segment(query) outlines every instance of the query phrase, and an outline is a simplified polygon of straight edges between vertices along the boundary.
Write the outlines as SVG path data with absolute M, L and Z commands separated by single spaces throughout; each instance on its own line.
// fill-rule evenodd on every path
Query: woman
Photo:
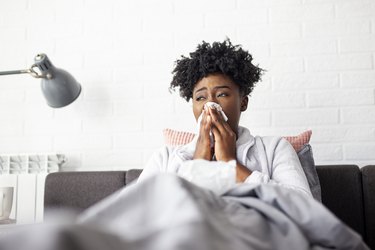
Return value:
M 176 66 L 173 71 L 174 76 L 170 86 L 173 91 L 178 87 L 181 97 L 188 101 L 192 98 L 193 112 L 197 121 L 201 115 L 199 133 L 190 144 L 177 147 L 166 146 L 154 154 L 140 176 L 139 181 L 159 172 L 166 172 L 177 173 L 182 163 L 190 160 L 203 159 L 209 161 L 219 161 L 228 162 L 232 160 L 236 160 L 236 183 L 272 183 L 297 190 L 310 197 L 312 196 L 306 178 L 294 149 L 286 140 L 279 137 L 253 137 L 247 128 L 239 126 L 241 112 L 246 111 L 248 104 L 248 98 L 254 87 L 255 83 L 259 81 L 263 70 L 252 64 L 253 57 L 238 45 L 233 45 L 228 39 L 221 43 L 215 41 L 212 45 L 203 41 L 198 47 L 196 51 L 190 53 L 190 57 L 183 57 L 176 61 Z M 227 122 L 216 108 L 205 108 L 206 102 L 213 102 L 219 104 L 227 117 Z M 210 132 L 213 138 L 213 146 L 210 138 Z

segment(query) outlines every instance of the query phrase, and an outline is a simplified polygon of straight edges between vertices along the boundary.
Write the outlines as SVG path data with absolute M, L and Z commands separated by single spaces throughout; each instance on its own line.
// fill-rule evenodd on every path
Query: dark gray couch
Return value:
M 322 202 L 327 207 L 338 217 L 348 225 L 363 236 L 366 243 L 373 249 L 375 249 L 375 165 L 361 168 L 355 165 L 323 165 L 317 166 L 317 170 L 321 185 L 322 195 Z M 44 202 L 45 208 L 58 207 L 68 207 L 82 210 L 88 207 L 126 185 L 137 178 L 142 170 L 134 169 L 127 171 L 85 172 L 61 172 L 49 174 L 46 179 L 45 188 L 45 197 Z

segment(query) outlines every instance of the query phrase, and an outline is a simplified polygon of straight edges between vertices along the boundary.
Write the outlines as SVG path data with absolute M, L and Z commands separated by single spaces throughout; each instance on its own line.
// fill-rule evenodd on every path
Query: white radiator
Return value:
M 9 154 L 5 155 L 0 155 L 0 187 L 14 187 L 14 193 L 12 211 L 9 219 L 16 219 L 17 224 L 25 224 L 43 221 L 44 186 L 45 178 L 48 173 L 59 171 L 59 170 L 66 160 L 65 156 L 61 154 L 22 154 L 16 155 Z

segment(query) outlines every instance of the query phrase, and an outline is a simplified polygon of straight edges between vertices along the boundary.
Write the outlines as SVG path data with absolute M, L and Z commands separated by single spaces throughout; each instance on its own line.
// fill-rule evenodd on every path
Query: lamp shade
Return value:
M 56 68 L 50 61 L 46 54 L 38 54 L 35 58 L 35 62 L 34 67 L 37 66 L 41 74 L 40 76 L 41 80 L 41 86 L 42 92 L 46 100 L 48 105 L 54 108 L 58 108 L 63 107 L 68 105 L 77 99 L 80 94 L 81 90 L 81 85 L 75 80 L 73 76 L 66 71 L 62 69 Z

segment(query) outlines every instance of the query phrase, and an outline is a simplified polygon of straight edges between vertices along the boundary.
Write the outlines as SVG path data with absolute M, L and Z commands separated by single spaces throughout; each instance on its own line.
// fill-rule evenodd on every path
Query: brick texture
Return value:
M 195 132 L 196 126 L 190 103 L 181 100 L 177 93 L 168 93 L 174 61 L 195 49 L 197 44 L 203 40 L 210 42 L 230 37 L 233 43 L 242 45 L 253 54 L 255 62 L 267 71 L 250 98 L 248 110 L 242 115 L 241 125 L 249 127 L 252 133 L 266 135 L 295 135 L 307 129 L 313 130 L 311 142 L 317 164 L 345 163 L 362 165 L 375 162 L 375 34 L 375 2 L 370 0 L 202 0 L 128 1 L 110 0 L 106 1 L 62 0 L 51 1 L 35 0 L 4 1 L 0 9 L 0 70 L 24 69 L 32 65 L 34 56 L 41 52 L 47 53 L 54 64 L 71 72 L 83 86 L 82 94 L 76 102 L 62 109 L 51 109 L 44 102 L 38 81 L 27 75 L 0 76 L 0 149 L 2 153 L 58 152 L 68 155 L 67 169 L 119 169 L 142 168 L 154 150 L 163 145 L 162 129 L 167 128 Z

